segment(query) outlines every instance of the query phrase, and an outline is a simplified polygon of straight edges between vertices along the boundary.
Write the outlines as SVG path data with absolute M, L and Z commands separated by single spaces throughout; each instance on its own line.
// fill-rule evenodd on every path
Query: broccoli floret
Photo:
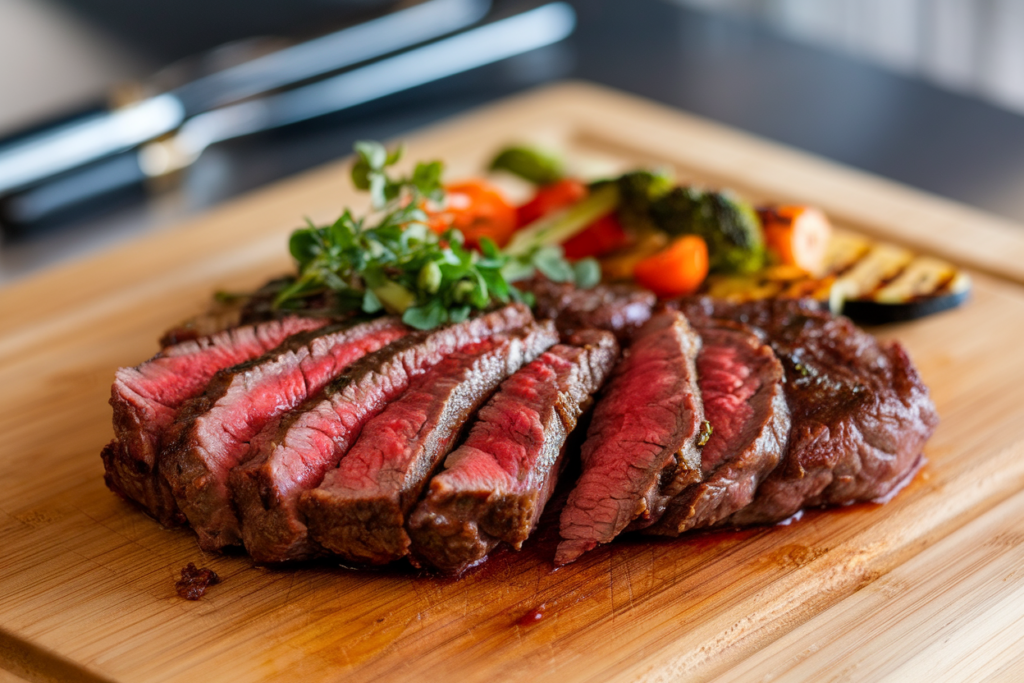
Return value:
M 591 191 L 610 184 L 615 184 L 619 191 L 620 203 L 617 209 L 617 217 L 624 227 L 635 233 L 640 233 L 656 227 L 651 222 L 651 206 L 654 201 L 668 192 L 672 187 L 672 178 L 664 172 L 641 170 L 628 172 L 618 178 L 602 180 L 591 183 L 590 187 Z
M 707 242 L 711 272 L 748 273 L 760 270 L 764 266 L 765 253 L 763 233 L 758 215 L 751 205 L 729 192 L 706 192 L 693 187 L 677 187 L 653 202 L 650 212 L 655 224 L 662 230 L 672 235 L 695 234 L 700 236 Z

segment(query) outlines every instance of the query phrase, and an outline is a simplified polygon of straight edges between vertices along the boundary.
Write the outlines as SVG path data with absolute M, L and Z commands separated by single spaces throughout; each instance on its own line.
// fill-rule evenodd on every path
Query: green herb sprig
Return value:
M 529 296 L 509 283 L 531 277 L 537 270 L 556 282 L 575 281 L 580 287 L 591 287 L 600 280 L 600 268 L 591 258 L 568 264 L 559 246 L 539 243 L 518 248 L 516 255 L 505 253 L 487 238 L 481 240 L 479 252 L 465 247 L 462 232 L 452 229 L 439 236 L 427 226 L 426 202 L 442 206 L 446 198 L 442 182 L 443 164 L 438 161 L 417 164 L 409 177 L 394 177 L 389 171 L 401 158 L 402 148 L 389 151 L 378 142 L 364 141 L 355 144 L 357 158 L 352 170 L 354 186 L 370 193 L 373 213 L 358 219 L 347 208 L 333 224 L 320 226 L 310 223 L 292 233 L 288 247 L 297 264 L 298 276 L 277 294 L 274 307 L 300 309 L 306 300 L 331 292 L 339 309 L 373 314 L 382 310 L 401 315 L 404 323 L 419 329 L 430 329 L 445 323 L 465 320 L 473 310 L 485 309 L 496 302 L 529 301 Z

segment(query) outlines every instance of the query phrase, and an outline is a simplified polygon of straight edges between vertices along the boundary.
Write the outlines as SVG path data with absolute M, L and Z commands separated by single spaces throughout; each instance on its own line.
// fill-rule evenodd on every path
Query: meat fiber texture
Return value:
M 114 491 L 139 504 L 166 526 L 180 524 L 183 520 L 169 488 L 159 475 L 159 455 L 167 430 L 173 423 L 183 403 L 202 392 L 217 371 L 256 357 L 279 345 L 290 335 L 324 326 L 327 320 L 292 316 L 278 321 L 246 326 L 168 347 L 152 359 L 134 368 L 122 368 L 117 371 L 111 393 L 115 439 L 102 451 L 106 484 Z
M 533 322 L 533 316 L 526 306 L 512 305 L 457 324 L 424 333 L 411 334 L 362 359 L 325 387 L 322 393 L 267 427 L 257 436 L 252 459 L 231 471 L 230 483 L 242 524 L 242 537 L 246 549 L 258 562 L 278 562 L 315 556 L 321 552 L 309 537 L 297 504 L 302 492 L 319 486 L 328 471 L 335 468 L 357 439 L 364 425 L 406 390 L 412 380 L 451 354 L 496 334 L 516 329 Z
M 621 340 L 626 340 L 644 323 L 650 318 L 657 299 L 650 291 L 628 284 L 605 285 L 601 284 L 589 289 L 580 289 L 571 283 L 556 283 L 542 276 L 538 276 L 531 280 L 516 285 L 520 288 L 533 294 L 536 301 L 535 309 L 537 318 L 553 318 L 564 336 L 585 329 L 600 329 L 613 332 Z
M 465 423 L 493 393 L 499 383 L 559 340 L 552 321 L 528 326 L 515 333 L 496 335 L 445 358 L 410 384 L 409 389 L 364 427 L 358 440 L 336 469 L 329 471 L 320 487 L 303 494 L 299 504 L 312 538 L 327 551 L 354 562 L 380 564 L 399 559 L 408 553 L 410 541 L 404 527 L 407 514 L 419 498 L 424 486 L 460 434 Z
M 169 484 L 179 507 L 197 534 L 202 548 L 212 551 L 240 543 L 240 526 L 232 503 L 228 480 L 230 470 L 248 459 L 252 440 L 272 419 L 295 407 L 313 395 L 355 361 L 407 334 L 411 330 L 396 318 L 380 318 L 369 322 L 335 324 L 291 337 L 278 347 L 258 358 L 218 372 L 202 394 L 186 401 L 170 431 L 169 444 L 161 458 L 161 471 Z
M 696 363 L 705 416 L 712 430 L 701 450 L 702 481 L 687 488 L 668 503 L 665 515 L 646 532 L 674 536 L 690 529 L 714 526 L 751 502 L 760 483 L 777 466 L 787 446 L 790 424 L 789 410 L 784 398 L 783 367 L 771 349 L 752 330 L 741 325 L 722 322 L 695 327 L 702 339 L 702 347 Z
M 556 552 L 556 565 L 566 564 L 597 545 L 609 542 L 638 518 L 641 526 L 656 522 L 672 496 L 701 479 L 701 463 L 696 441 L 704 417 L 694 362 L 702 342 L 681 313 L 669 310 L 651 318 L 637 333 L 598 401 L 582 451 L 582 473 L 562 512 L 560 522 L 561 541 Z
M 734 305 L 707 299 L 687 299 L 678 304 L 694 321 L 710 318 L 728 319 L 757 327 L 765 332 L 786 373 L 785 393 L 792 420 L 788 449 L 782 461 L 759 487 L 753 503 L 730 516 L 726 522 L 737 525 L 778 522 L 791 516 L 804 507 L 835 505 L 883 498 L 893 491 L 917 467 L 924 445 L 938 424 L 938 416 L 926 388 L 904 348 L 897 342 L 882 343 L 843 317 L 837 317 L 799 301 L 765 301 Z
M 415 557 L 447 572 L 459 572 L 482 559 L 502 540 L 518 549 L 531 533 L 554 489 L 561 466 L 565 441 L 614 365 L 619 347 L 611 333 L 592 330 L 575 335 L 568 344 L 557 345 L 505 381 L 496 394 L 481 410 L 464 443 L 447 457 L 444 470 L 431 481 L 428 494 L 410 518 L 409 528 L 414 544 Z

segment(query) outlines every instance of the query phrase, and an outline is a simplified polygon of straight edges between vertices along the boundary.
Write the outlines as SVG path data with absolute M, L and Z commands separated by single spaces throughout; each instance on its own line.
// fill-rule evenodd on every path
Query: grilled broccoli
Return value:
M 691 187 L 677 187 L 654 201 L 650 209 L 651 217 L 658 228 L 672 235 L 697 234 L 707 242 L 711 271 L 726 273 L 750 273 L 763 268 L 765 256 L 764 238 L 759 218 L 753 207 L 730 192 L 710 192 Z
M 665 173 L 640 170 L 629 172 L 615 179 L 596 182 L 591 185 L 592 190 L 606 184 L 613 183 L 618 187 L 620 200 L 617 210 L 617 217 L 624 227 L 637 234 L 653 227 L 651 217 L 651 206 L 654 201 L 668 192 L 672 186 L 672 178 Z

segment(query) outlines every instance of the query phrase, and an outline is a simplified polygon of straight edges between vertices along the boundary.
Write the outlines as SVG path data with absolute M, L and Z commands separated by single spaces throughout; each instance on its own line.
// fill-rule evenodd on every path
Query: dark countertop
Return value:
M 757 24 L 690 10 L 664 0 L 570 0 L 580 13 L 577 33 L 566 42 L 312 122 L 219 145 L 205 152 L 179 190 L 156 197 L 130 194 L 59 220 L 42 234 L 4 245 L 0 252 L 0 281 L 15 279 L 47 265 L 88 253 L 136 234 L 170 224 L 238 194 L 348 154 L 355 139 L 389 139 L 480 104 L 544 83 L 567 78 L 585 79 L 630 92 L 882 176 L 1024 222 L 1024 193 L 1015 192 L 1016 180 L 1024 176 L 1024 117 L 979 101 L 827 50 L 793 42 Z

